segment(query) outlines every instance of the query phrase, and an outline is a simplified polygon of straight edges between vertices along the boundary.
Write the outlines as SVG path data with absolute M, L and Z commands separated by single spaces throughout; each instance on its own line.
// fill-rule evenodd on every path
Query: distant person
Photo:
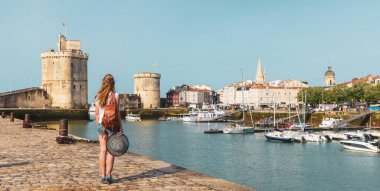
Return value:
M 109 136 L 110 136 L 116 133 L 119 135 L 123 134 L 119 109 L 119 103 L 120 99 L 119 95 L 115 90 L 115 82 L 113 77 L 110 73 L 104 76 L 101 87 L 95 97 L 96 111 L 96 120 L 98 135 L 100 146 L 99 164 L 100 168 L 101 176 L 101 183 L 108 184 L 116 183 L 117 181 L 113 179 L 111 174 L 113 169 L 114 161 L 114 156 L 107 152 L 106 144 Z M 108 117 L 110 108 L 114 108 L 113 114 L 115 114 L 114 117 Z

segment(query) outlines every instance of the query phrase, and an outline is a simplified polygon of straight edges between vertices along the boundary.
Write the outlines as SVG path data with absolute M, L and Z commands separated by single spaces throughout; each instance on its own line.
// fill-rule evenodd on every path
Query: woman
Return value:
M 107 152 L 106 144 L 108 137 L 116 133 L 119 135 L 123 135 L 123 130 L 121 125 L 121 121 L 119 109 L 119 103 L 120 99 L 119 94 L 115 90 L 115 86 L 114 88 L 115 82 L 113 77 L 110 73 L 104 76 L 101 87 L 95 97 L 96 107 L 96 121 L 100 146 L 99 164 L 100 168 L 101 176 L 101 183 L 108 184 L 116 183 L 117 181 L 113 179 L 111 174 L 113 169 L 114 161 L 114 156 Z M 111 103 L 116 103 L 116 112 L 118 123 L 119 125 L 112 128 L 106 128 L 102 126 L 102 122 L 104 111 L 105 106 Z

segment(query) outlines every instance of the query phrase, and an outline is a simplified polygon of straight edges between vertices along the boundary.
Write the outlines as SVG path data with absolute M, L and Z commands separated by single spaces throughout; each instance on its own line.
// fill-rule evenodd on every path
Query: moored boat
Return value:
M 95 104 L 91 104 L 88 111 L 90 121 L 91 120 L 95 120 L 96 118 Z
M 254 127 L 244 126 L 246 125 L 241 126 L 238 124 L 234 125 L 236 126 L 230 126 L 223 129 L 223 133 L 228 134 L 239 134 L 250 133 L 254 133 Z
M 323 119 L 320 125 L 318 126 L 321 128 L 332 128 L 336 126 L 337 124 L 338 126 L 338 123 L 342 121 L 342 119 L 328 118 L 323 118 Z
M 225 112 L 223 110 L 219 110 L 219 109 L 214 108 L 212 109 L 203 109 L 197 112 L 191 112 L 187 115 L 183 117 L 183 121 L 186 122 L 208 122 L 221 121 L 223 120 L 218 120 L 225 116 Z
M 267 140 L 270 141 L 280 142 L 289 143 L 294 142 L 294 137 L 290 135 L 283 132 L 278 131 L 275 131 L 267 133 L 264 135 Z
M 126 115 L 126 119 L 127 121 L 136 122 L 137 121 L 141 121 L 140 115 L 131 113 Z
M 363 141 L 359 140 L 342 140 L 344 141 L 340 141 L 340 142 L 345 149 L 353 150 L 357 151 L 361 151 L 370 152 L 380 153 L 380 142 Z

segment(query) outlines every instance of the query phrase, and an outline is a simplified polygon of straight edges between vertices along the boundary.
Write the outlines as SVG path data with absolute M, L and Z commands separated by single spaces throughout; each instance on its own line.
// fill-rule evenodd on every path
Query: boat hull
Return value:
M 241 128 L 237 127 L 235 128 L 231 128 L 225 129 L 224 128 L 223 133 L 228 134 L 239 134 L 254 133 L 254 128 L 252 127 L 247 127 Z
M 369 143 L 360 142 L 356 141 L 340 141 L 341 145 L 342 143 L 343 148 L 351 150 L 367 152 L 380 153 L 380 149 L 378 147 L 374 146 Z
M 264 135 L 268 141 L 281 142 L 287 143 L 291 143 L 295 140 L 293 138 L 281 137 L 266 135 Z

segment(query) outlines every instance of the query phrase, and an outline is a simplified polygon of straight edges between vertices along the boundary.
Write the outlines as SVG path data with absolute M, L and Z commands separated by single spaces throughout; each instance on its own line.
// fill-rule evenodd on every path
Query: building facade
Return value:
M 135 94 L 120 94 L 120 110 L 130 109 L 134 109 L 141 108 L 141 104 L 139 96 Z
M 142 72 L 140 73 L 134 74 L 134 94 L 138 95 L 140 97 L 141 101 L 141 107 L 145 109 L 149 109 L 158 108 L 160 107 L 160 81 L 161 75 L 157 73 L 146 72 Z
M 259 59 L 256 75 L 255 81 L 247 80 L 240 82 L 234 83 L 225 87 L 218 91 L 221 103 L 231 105 L 242 104 L 251 106 L 256 108 L 269 107 L 275 104 L 279 106 L 287 106 L 289 105 L 294 107 L 297 103 L 297 95 L 299 90 L 308 87 L 307 83 L 292 79 L 286 80 L 278 80 L 267 82 L 266 79 L 265 73 L 262 69 L 261 61 Z
M 372 85 L 374 85 L 380 83 L 380 75 L 374 76 L 370 74 L 369 75 L 359 78 L 354 78 L 350 81 L 344 82 L 340 84 L 337 85 L 346 85 L 347 87 L 351 87 L 356 84 L 359 83 L 366 83 Z
M 88 87 L 87 70 L 88 54 L 81 51 L 80 41 L 72 40 L 66 40 L 66 37 L 60 34 L 59 37 L 57 46 L 58 50 L 56 51 L 52 49 L 46 52 L 41 53 L 42 65 L 42 88 L 48 95 L 51 99 L 51 106 L 56 108 L 73 109 L 82 109 L 87 107 L 88 99 Z
M 167 102 L 169 107 L 187 107 L 192 104 L 193 105 L 201 106 L 204 104 L 211 104 L 215 103 L 214 100 L 215 100 L 217 95 L 214 91 L 212 91 L 211 87 L 206 85 L 200 84 L 196 84 L 198 85 L 187 86 L 189 85 L 184 85 L 176 86 L 170 89 L 167 93 Z

